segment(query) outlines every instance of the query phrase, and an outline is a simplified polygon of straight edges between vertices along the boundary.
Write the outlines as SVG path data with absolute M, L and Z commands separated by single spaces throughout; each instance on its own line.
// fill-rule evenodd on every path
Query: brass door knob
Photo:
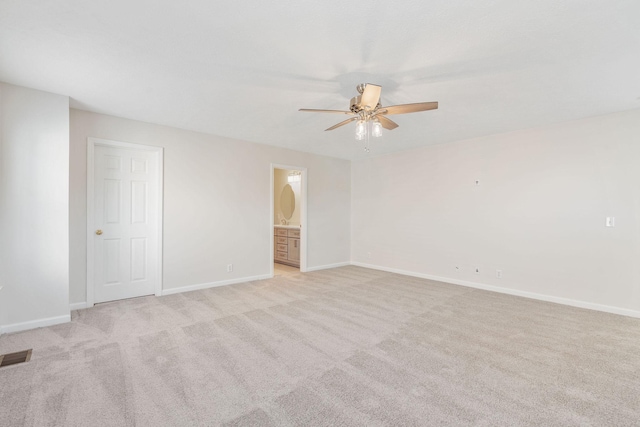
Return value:
M 102 230 L 98 229 L 99 230 L 96 230 L 95 234 L 97 235 L 101 235 L 103 234 Z

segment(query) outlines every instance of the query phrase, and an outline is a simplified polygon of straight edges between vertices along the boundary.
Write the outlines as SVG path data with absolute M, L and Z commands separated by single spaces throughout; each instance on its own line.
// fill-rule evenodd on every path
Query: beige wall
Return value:
M 479 138 L 356 161 L 352 165 L 352 261 L 359 263 L 483 287 L 494 287 L 503 291 L 635 315 L 640 313 L 640 109 L 536 129 Z M 606 216 L 615 216 L 615 228 L 605 227 Z M 504 274 L 500 280 L 495 276 L 498 268 Z
M 71 109 L 71 184 L 70 241 L 71 303 L 83 303 L 86 297 L 86 153 L 87 138 L 92 137 L 164 147 L 164 239 L 163 260 L 164 290 L 170 290 L 237 279 L 268 275 L 271 268 L 270 245 L 272 230 L 270 207 L 271 164 L 290 164 L 308 168 L 308 267 L 312 269 L 350 261 L 350 161 L 343 160 L 235 140 Z M 227 273 L 225 266 L 234 263 L 233 273 Z
M 68 183 L 69 159 L 69 101 L 67 97 L 7 84 L 0 83 L 0 288 L 0 331 L 9 332 L 69 321 L 69 187 Z

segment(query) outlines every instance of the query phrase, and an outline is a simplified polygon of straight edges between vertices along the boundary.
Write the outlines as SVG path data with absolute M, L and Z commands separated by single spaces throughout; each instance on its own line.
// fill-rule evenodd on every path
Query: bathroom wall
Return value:
M 295 196 L 295 208 L 291 218 L 287 221 L 287 225 L 300 225 L 301 197 L 301 181 L 289 183 L 288 180 L 288 174 L 294 170 L 276 169 L 274 171 L 274 225 L 282 225 L 282 219 L 284 219 L 280 206 L 281 206 L 280 202 L 282 190 L 287 184 L 291 185 L 293 191 Z

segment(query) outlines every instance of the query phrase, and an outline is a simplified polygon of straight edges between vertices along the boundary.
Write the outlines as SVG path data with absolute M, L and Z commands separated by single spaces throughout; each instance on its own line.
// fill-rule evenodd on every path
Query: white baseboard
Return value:
M 335 268 L 352 265 L 352 263 L 350 262 L 340 262 L 342 263 L 338 263 L 325 265 L 310 267 L 306 268 L 306 272 L 310 272 L 315 271 L 328 269 Z
M 234 284 L 247 282 L 251 281 L 269 279 L 273 277 L 272 275 L 268 274 L 267 275 L 263 275 L 233 279 L 222 281 L 201 284 L 185 286 L 176 288 L 166 289 L 162 290 L 161 296 L 165 296 L 179 293 L 192 291 L 206 289 L 214 287 L 224 286 Z
M 275 276 L 268 274 L 262 275 L 246 277 L 222 281 L 206 283 L 162 290 L 158 296 L 163 296 L 192 291 L 206 289 L 214 287 L 223 286 L 257 280 L 261 280 L 273 278 Z M 307 269 L 307 272 L 347 266 L 352 264 L 349 262 L 339 263 L 312 267 Z M 70 303 L 70 311 L 89 308 L 86 302 L 81 302 L 79 303 Z
M 0 334 L 18 332 L 36 328 L 56 325 L 58 324 L 70 322 L 70 315 L 64 315 L 30 321 L 6 325 L 0 327 Z
M 409 271 L 358 262 L 352 262 L 351 265 L 415 277 L 458 285 L 512 295 L 549 302 L 615 314 L 636 318 L 640 318 L 640 311 L 577 300 L 525 291 L 517 290 L 474 282 Z
M 86 302 L 81 302 L 79 303 L 71 303 L 70 306 L 70 311 L 78 310 L 82 309 L 86 309 L 88 307 Z

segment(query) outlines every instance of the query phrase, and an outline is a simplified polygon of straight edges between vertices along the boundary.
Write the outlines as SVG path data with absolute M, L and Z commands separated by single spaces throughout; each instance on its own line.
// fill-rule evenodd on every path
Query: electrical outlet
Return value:
M 233 264 L 228 264 L 227 267 L 227 272 L 232 272 L 233 270 Z
M 502 270 L 498 270 L 500 269 L 496 270 L 496 277 L 500 279 L 502 278 Z
M 370 258 L 371 260 L 372 254 L 371 252 L 367 252 L 366 255 L 366 256 L 369 260 Z

